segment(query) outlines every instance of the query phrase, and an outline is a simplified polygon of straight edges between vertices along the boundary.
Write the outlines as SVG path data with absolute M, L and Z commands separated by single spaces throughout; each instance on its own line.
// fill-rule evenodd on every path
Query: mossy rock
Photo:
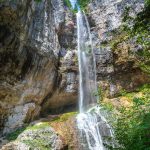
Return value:
M 7 136 L 7 139 L 13 141 L 11 140 L 15 140 L 14 142 L 18 141 L 19 145 L 16 145 L 20 147 L 22 143 L 31 150 L 39 149 L 40 150 L 45 150 L 58 149 L 58 150 L 62 148 L 63 147 L 63 143 L 59 135 L 55 132 L 53 128 L 51 127 L 50 126 L 49 122 L 41 122 L 31 126 L 29 126 L 25 128 L 19 129 L 14 132 L 13 132 Z

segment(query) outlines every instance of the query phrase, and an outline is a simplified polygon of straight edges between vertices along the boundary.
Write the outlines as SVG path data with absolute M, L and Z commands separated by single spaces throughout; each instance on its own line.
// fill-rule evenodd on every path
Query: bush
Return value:
M 149 104 L 145 103 L 143 100 L 143 99 L 138 98 L 134 98 L 133 101 L 133 106 L 130 108 L 124 108 L 123 106 L 121 110 L 120 108 L 120 114 L 117 118 L 117 123 L 114 125 L 115 129 L 116 139 L 118 140 L 120 147 L 121 145 L 120 150 L 150 150 L 150 115 Z
M 64 0 L 64 2 L 66 6 L 69 7 L 73 12 L 77 12 L 77 8 L 79 6 L 80 9 L 82 10 L 85 10 L 87 5 L 90 2 L 90 0 L 77 0 L 77 4 L 74 10 L 71 8 L 71 3 L 70 3 L 70 0 Z M 77 5 L 79 5 L 77 6 Z
M 124 93 L 123 96 L 127 96 L 131 100 L 132 104 L 132 106 L 126 107 L 123 106 L 116 110 L 116 108 L 115 107 L 111 105 L 112 109 L 111 110 L 114 115 L 115 119 L 116 118 L 114 122 L 112 123 L 114 128 L 115 133 L 115 137 L 118 142 L 119 148 L 115 148 L 113 149 L 126 150 L 150 150 L 150 86 L 149 84 L 145 84 L 145 85 L 137 89 L 138 92 L 130 93 Z M 138 98 L 137 93 L 141 93 L 143 95 L 139 97 Z M 117 111 L 117 115 L 116 113 Z

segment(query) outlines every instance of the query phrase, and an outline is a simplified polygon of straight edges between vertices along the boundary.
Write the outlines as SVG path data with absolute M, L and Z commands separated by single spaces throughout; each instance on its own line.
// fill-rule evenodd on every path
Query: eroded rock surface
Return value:
M 7 1 L 7 0 L 0 3 L 0 22 L 1 32 L 0 37 L 1 41 L 0 46 L 0 109 L 0 129 L 2 134 L 7 133 L 26 123 L 31 121 L 39 116 L 41 111 L 45 113 L 46 110 L 57 109 L 66 105 L 75 104 L 77 96 L 76 91 L 74 91 L 74 86 L 75 82 L 73 80 L 77 77 L 74 77 L 74 71 L 65 75 L 59 71 L 60 61 L 60 53 L 61 49 L 60 34 L 64 28 L 65 14 L 63 0 L 48 1 L 50 0 L 44 0 L 41 2 L 36 2 L 32 0 L 18 1 Z
M 134 53 L 139 50 L 140 46 L 135 43 L 135 39 L 123 40 L 121 39 L 125 39 L 127 35 L 120 33 L 120 28 L 124 23 L 123 19 L 126 14 L 128 8 L 130 16 L 135 17 L 144 7 L 144 1 L 142 0 L 135 1 L 123 0 L 106 0 L 108 1 L 100 0 L 94 0 L 89 6 L 89 13 L 88 17 L 90 21 L 91 30 L 93 41 L 93 45 L 95 52 L 97 67 L 97 74 L 98 80 L 104 92 L 106 97 L 113 97 L 118 94 L 122 90 L 133 91 L 137 87 L 145 83 L 150 83 L 149 76 L 143 72 L 137 64 L 137 59 Z M 113 44 L 116 39 L 121 42 L 118 42 L 116 48 Z
M 30 150 L 42 149 L 63 150 L 64 148 L 64 144 L 61 138 L 54 130 L 54 129 L 49 126 L 45 123 L 39 123 L 22 132 L 14 142 L 10 142 L 10 143 L 3 146 L 1 150 L 10 150 L 8 149 L 15 150 L 27 150 L 32 149 Z
M 30 122 L 36 118 L 42 113 L 64 110 L 66 106 L 74 105 L 77 101 L 78 89 L 78 70 L 76 34 L 76 21 L 75 16 L 68 8 L 64 7 L 63 0 L 42 0 L 42 2 L 38 3 L 32 0 L 14 1 L 4 0 L 6 1 L 0 3 L 0 70 L 0 126 L 1 134 L 5 134 L 10 132 L 26 123 Z M 104 91 L 107 97 L 114 97 L 122 88 L 132 92 L 136 87 L 149 82 L 149 76 L 144 73 L 136 64 L 136 59 L 133 54 L 133 53 L 139 49 L 139 46 L 135 45 L 134 40 L 125 41 L 120 43 L 114 50 L 109 43 L 116 35 L 111 33 L 117 33 L 117 31 L 123 23 L 123 14 L 127 6 L 132 7 L 130 15 L 134 16 L 144 8 L 144 0 L 133 1 L 129 0 L 92 0 L 94 1 L 88 5 L 88 19 L 90 24 L 93 43 L 97 66 L 97 74 L 98 80 Z

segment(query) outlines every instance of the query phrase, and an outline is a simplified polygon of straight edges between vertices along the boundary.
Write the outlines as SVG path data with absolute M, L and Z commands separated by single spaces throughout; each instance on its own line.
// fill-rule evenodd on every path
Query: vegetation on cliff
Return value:
M 121 91 L 119 99 L 121 100 L 122 97 L 125 97 L 130 104 L 128 107 L 124 106 L 117 108 L 110 103 L 106 103 L 106 108 L 109 109 L 116 119 L 113 123 L 113 128 L 114 126 L 116 138 L 120 147 L 115 149 L 124 150 L 150 150 L 150 85 L 147 84 L 137 89 L 136 92 L 129 93 L 125 90 Z M 125 42 L 125 43 L 131 39 L 133 39 L 140 48 L 134 53 L 138 65 L 145 73 L 150 73 L 150 37 L 149 33 L 150 27 L 150 0 L 145 0 L 145 8 L 138 14 L 136 18 L 131 17 L 129 14 L 131 8 L 126 6 L 125 12 L 123 18 L 124 23 L 118 32 L 111 33 L 115 35 L 113 39 L 110 43 L 112 50 L 116 51 L 119 49 L 118 46 L 120 43 Z M 70 113 L 64 114 L 55 118 L 48 122 L 19 129 L 14 132 L 10 133 L 6 138 L 11 141 L 16 140 L 18 136 L 24 132 L 30 133 L 34 133 L 35 136 L 28 140 L 23 140 L 24 143 L 32 148 L 36 147 L 45 150 L 50 149 L 52 144 L 51 145 L 47 145 L 53 133 L 51 135 L 51 129 L 48 129 L 52 126 L 58 133 L 60 135 L 65 139 L 66 143 L 71 143 L 71 148 L 73 147 L 74 133 L 72 133 L 75 129 L 73 128 L 74 120 L 67 120 L 77 113 Z M 86 10 L 89 0 L 78 0 L 78 4 L 82 10 Z M 71 9 L 71 5 L 69 0 L 64 0 L 65 5 Z M 103 95 L 102 90 L 99 90 L 100 95 Z M 43 0 L 34 0 L 37 2 L 41 2 Z M 76 13 L 77 7 L 72 11 Z M 45 137 L 47 137 L 46 141 L 42 139 Z M 108 43 L 101 43 L 104 45 Z M 1 2 L 5 0 L 0 0 Z M 49 134 L 45 133 L 45 129 L 47 133 Z M 41 136 L 39 139 L 39 135 Z
M 86 7 L 90 1 L 91 0 L 77 0 L 77 3 L 79 7 L 81 10 L 85 10 L 86 8 Z M 70 8 L 73 12 L 76 12 L 77 10 L 77 4 L 76 6 L 73 10 L 71 7 L 71 5 L 70 0 L 64 0 L 65 5 Z
M 119 99 L 121 100 L 126 97 L 127 101 L 131 104 L 127 107 L 128 106 L 122 106 L 116 107 L 110 103 L 104 104 L 105 108 L 111 112 L 114 115 L 115 121 L 113 119 L 112 123 L 113 127 L 114 127 L 116 140 L 117 140 L 120 147 L 114 149 L 125 150 L 149 150 L 150 148 L 150 85 L 147 84 L 143 86 L 139 88 L 138 88 L 136 92 L 128 93 L 125 91 L 123 91 L 119 94 L 121 95 Z
M 129 14 L 132 12 L 133 7 L 126 7 L 122 16 L 123 18 L 123 23 L 119 30 L 112 32 L 113 38 L 110 42 L 110 47 L 111 45 L 112 50 L 116 51 L 119 49 L 119 45 L 125 43 L 130 43 L 131 40 L 134 42 L 132 43 L 138 47 L 136 52 L 133 54 L 136 59 L 136 64 L 145 72 L 149 74 L 150 74 L 150 34 L 150 17 L 149 19 L 150 13 L 150 1 L 148 0 L 145 1 L 145 6 L 142 11 L 137 14 L 136 17 Z M 130 44 L 127 44 L 127 48 L 128 47 L 130 47 Z M 134 53 L 130 50 L 130 48 L 129 49 L 130 53 Z M 101 43 L 104 45 L 105 45 L 105 43 Z
M 19 142 L 20 142 L 24 144 L 31 149 L 38 148 L 41 150 L 45 150 L 56 149 L 54 148 L 60 141 L 60 145 L 63 142 L 63 146 L 65 147 L 66 146 L 71 149 L 75 146 L 74 141 L 75 143 L 75 132 L 74 125 L 75 127 L 74 117 L 76 116 L 77 112 L 68 112 L 70 113 L 65 113 L 60 115 L 48 116 L 48 117 L 45 121 L 41 121 L 32 125 L 26 125 L 25 127 L 18 129 L 15 131 L 7 135 L 6 138 L 9 141 L 14 142 L 12 143 Z M 74 136 L 73 139 L 72 141 L 72 136 Z M 58 138 L 61 137 L 60 139 Z
M 119 147 L 113 149 L 126 150 L 150 150 L 150 84 L 145 84 L 145 85 L 135 90 L 135 92 L 128 93 L 127 91 L 123 90 L 120 93 L 120 97 L 117 98 L 125 103 L 126 98 L 128 106 L 121 106 L 117 107 L 110 102 L 104 103 L 104 105 L 114 116 L 115 120 L 110 119 L 114 128 L 116 140 L 118 141 Z M 132 54 L 132 55 L 136 61 L 136 65 L 141 68 L 141 70 L 150 75 L 150 34 L 149 36 L 150 30 L 150 17 L 149 19 L 150 13 L 150 0 L 145 0 L 145 6 L 141 12 L 135 17 L 130 16 L 131 7 L 126 7 L 123 16 L 123 24 L 120 29 L 116 31 L 111 33 L 113 35 L 113 39 L 108 43 L 102 43 L 103 47 L 104 46 L 109 44 L 114 52 L 120 51 L 119 44 L 126 44 L 129 52 L 131 56 L 130 44 L 130 40 L 135 41 L 132 43 L 139 47 L 137 51 Z
M 145 5 L 144 10 L 137 14 L 136 18 L 132 18 L 128 13 L 130 9 L 131 8 L 127 8 L 126 15 L 125 13 L 124 20 L 125 24 L 124 26 L 124 30 L 126 30 L 130 38 L 135 38 L 137 43 L 137 44 L 141 45 L 141 50 L 137 52 L 137 57 L 139 62 L 139 66 L 140 66 L 142 70 L 148 73 L 150 73 L 150 17 L 149 19 L 150 13 L 150 0 L 146 0 L 145 3 Z M 132 29 L 129 25 L 129 22 L 133 22 L 133 24 Z

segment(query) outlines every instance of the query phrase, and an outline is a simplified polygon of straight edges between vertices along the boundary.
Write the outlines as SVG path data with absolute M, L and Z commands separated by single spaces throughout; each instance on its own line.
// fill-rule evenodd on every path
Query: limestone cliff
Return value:
M 3 134 L 10 132 L 15 129 L 23 125 L 24 123 L 29 122 L 39 116 L 41 111 L 45 111 L 48 105 L 43 105 L 56 94 L 55 100 L 50 101 L 48 109 L 62 107 L 74 103 L 77 96 L 74 91 L 69 87 L 73 85 L 71 80 L 75 77 L 69 72 L 64 75 L 59 71 L 61 46 L 60 41 L 60 35 L 65 19 L 65 12 L 63 2 L 62 0 L 54 1 L 44 0 L 38 3 L 32 0 L 18 1 L 4 1 L 0 3 L 0 22 L 1 32 L 0 37 L 1 41 L 0 46 L 0 71 L 1 69 L 0 78 L 0 124 L 1 132 L 3 128 Z M 44 110 L 41 108 L 45 108 Z
M 64 5 L 63 0 L 43 0 L 40 2 L 36 2 L 32 0 L 16 1 L 7 0 L 0 3 L 0 71 L 0 121 L 1 133 L 4 134 L 8 133 L 28 122 L 33 120 L 46 112 L 64 111 L 62 110 L 69 107 L 77 102 L 78 84 L 78 64 L 77 59 L 76 26 L 76 22 L 75 15 Z M 148 75 L 143 72 L 136 64 L 136 58 L 130 53 L 137 51 L 138 47 L 133 40 L 122 42 L 114 49 L 109 43 L 117 36 L 117 32 L 122 24 L 123 14 L 127 5 L 133 8 L 130 14 L 134 16 L 144 8 L 144 0 L 140 0 L 136 1 L 132 0 L 93 0 L 88 6 L 87 16 L 90 24 L 97 67 L 97 73 L 98 81 L 105 92 L 106 96 L 111 97 L 115 96 L 122 88 L 130 91 L 134 90 L 137 86 L 150 82 Z
M 120 29 L 124 23 L 123 19 L 127 8 L 130 8 L 129 16 L 135 17 L 139 12 L 143 10 L 144 6 L 144 1 L 140 0 L 139 1 L 129 0 L 106 0 L 108 1 L 98 0 L 100 1 L 95 1 L 89 5 L 89 18 L 91 23 L 91 27 L 94 45 L 95 52 L 97 63 L 97 74 L 100 84 L 105 92 L 105 96 L 112 97 L 119 93 L 121 89 L 122 90 L 133 91 L 137 87 L 145 83 L 149 83 L 149 76 L 141 71 L 140 67 L 136 64 L 137 58 L 136 60 L 135 54 L 140 48 L 140 46 L 136 44 L 135 39 L 121 40 L 126 38 L 126 34 L 122 31 L 120 34 Z M 117 45 L 116 43 L 116 39 L 119 39 Z M 116 48 L 114 45 L 116 44 Z

